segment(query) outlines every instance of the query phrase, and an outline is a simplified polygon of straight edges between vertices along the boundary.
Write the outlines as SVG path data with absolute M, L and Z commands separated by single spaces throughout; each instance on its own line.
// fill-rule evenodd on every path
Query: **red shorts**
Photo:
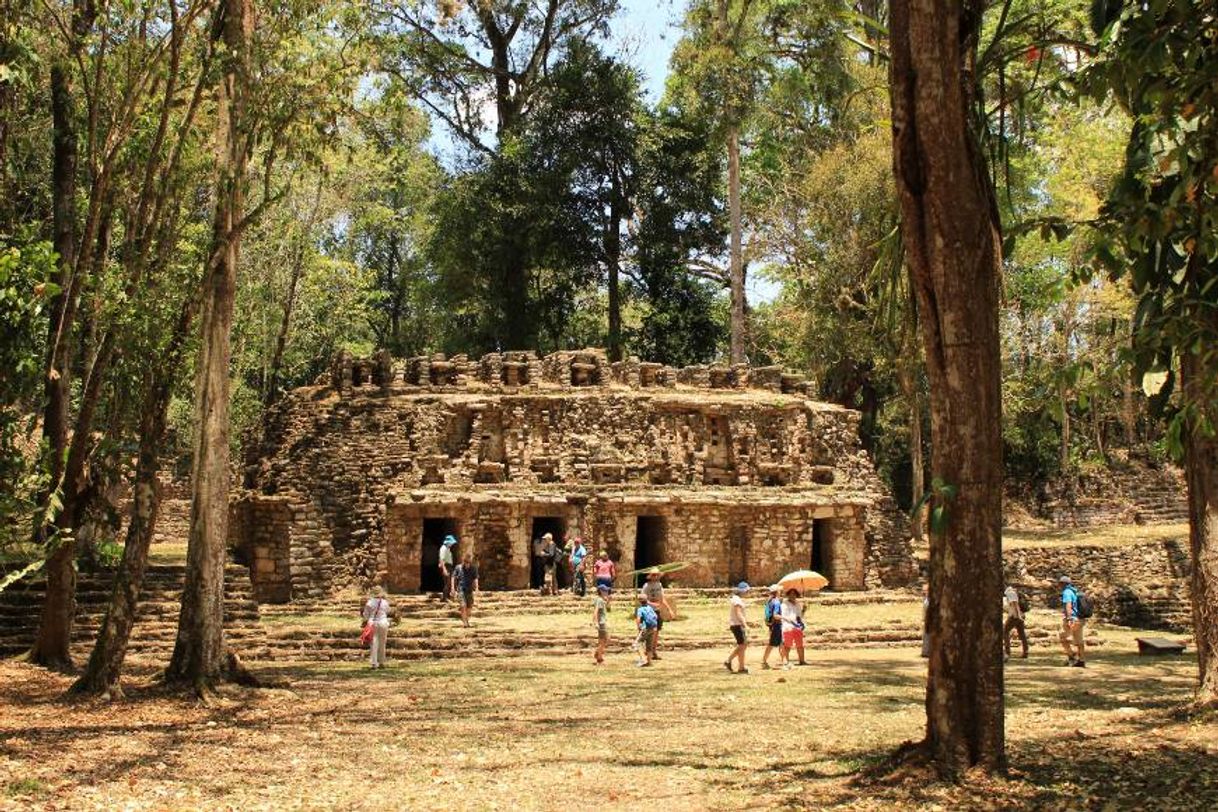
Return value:
M 782 643 L 784 647 L 801 646 L 804 641 L 804 632 L 800 629 L 793 629 L 782 632 Z

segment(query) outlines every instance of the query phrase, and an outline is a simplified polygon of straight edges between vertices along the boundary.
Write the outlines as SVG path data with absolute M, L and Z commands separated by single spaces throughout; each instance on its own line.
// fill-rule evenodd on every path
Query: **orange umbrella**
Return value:
M 829 584 L 828 579 L 816 572 L 809 570 L 798 570 L 782 577 L 778 582 L 784 595 L 788 590 L 795 589 L 801 593 L 819 591 Z

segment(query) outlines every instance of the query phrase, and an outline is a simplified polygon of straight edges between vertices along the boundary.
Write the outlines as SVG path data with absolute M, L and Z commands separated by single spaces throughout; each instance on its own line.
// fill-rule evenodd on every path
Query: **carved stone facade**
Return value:
M 824 573 L 837 590 L 910 583 L 916 572 L 903 521 L 858 442 L 858 412 L 807 399 L 807 383 L 774 367 L 667 367 L 632 360 L 610 364 L 602 350 L 587 350 L 537 357 L 530 352 L 493 354 L 480 359 L 427 357 L 395 362 L 382 352 L 363 360 L 339 353 L 327 381 L 291 392 L 273 411 L 261 442 L 247 444 L 246 493 L 234 503 L 233 544 L 245 553 L 262 600 L 279 601 L 322 594 L 343 582 L 377 580 L 398 591 L 435 588 L 433 567 L 443 535 L 452 533 L 462 540 L 457 552 L 477 555 L 484 588 L 524 588 L 532 583 L 531 541 L 544 533 L 582 537 L 591 551 L 608 550 L 621 569 L 682 560 L 691 565 L 677 576 L 682 585 L 721 585 L 741 580 L 764 584 L 792 569 L 812 567 Z

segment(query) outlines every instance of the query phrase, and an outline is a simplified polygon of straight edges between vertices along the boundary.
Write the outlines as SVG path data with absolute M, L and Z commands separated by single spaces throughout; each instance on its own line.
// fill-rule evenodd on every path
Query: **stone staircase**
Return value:
M 395 624 L 390 631 L 386 650 L 390 659 L 405 660 L 440 658 L 588 654 L 596 647 L 596 635 L 587 619 L 591 605 L 568 596 L 541 597 L 531 592 L 480 592 L 472 630 L 460 627 L 456 605 L 444 606 L 435 595 L 389 595 Z M 268 653 L 273 660 L 356 661 L 367 657 L 367 649 L 358 643 L 362 598 L 334 599 L 262 607 Z M 810 625 L 805 637 L 809 649 L 920 647 L 922 628 L 916 623 L 891 620 L 846 627 L 818 625 L 815 616 L 817 606 L 905 603 L 918 599 L 910 591 L 875 591 L 854 593 L 826 593 L 810 601 Z M 728 644 L 726 630 L 720 637 L 689 634 L 678 621 L 665 626 L 661 651 L 682 651 L 725 648 Z M 713 602 L 719 608 L 728 592 L 724 589 L 674 589 L 667 592 L 680 615 L 681 607 Z M 627 609 L 614 607 L 609 651 L 617 656 L 628 653 L 633 639 Z M 1055 616 L 1031 619 L 1028 633 L 1031 647 L 1058 647 Z M 519 631 L 495 627 L 495 618 L 541 616 L 554 620 L 546 631 Z M 764 630 L 756 623 L 751 630 L 753 647 L 765 646 Z M 351 618 L 346 628 L 333 628 L 335 618 Z M 1089 635 L 1089 645 L 1103 645 L 1103 641 L 1093 630 Z M 315 624 L 307 622 L 310 615 L 319 619 Z
M 130 654 L 167 662 L 175 641 L 185 564 L 149 564 L 128 650 Z M 234 650 L 245 659 L 261 659 L 268 655 L 265 630 L 260 623 L 259 604 L 253 600 L 248 571 L 239 565 L 228 564 L 225 576 L 225 619 L 227 639 Z M 45 589 L 45 579 L 18 583 L 0 594 L 0 657 L 16 655 L 29 650 L 35 638 Z M 72 650 L 74 659 L 82 664 L 89 655 L 108 602 L 114 577 L 112 572 L 80 573 L 78 578 L 76 619 L 74 624 Z

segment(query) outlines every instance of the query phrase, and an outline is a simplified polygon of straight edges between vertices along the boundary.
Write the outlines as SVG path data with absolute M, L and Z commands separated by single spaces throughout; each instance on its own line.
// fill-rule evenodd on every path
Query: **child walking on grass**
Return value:
M 597 586 L 597 594 L 594 600 L 594 620 L 598 633 L 598 642 L 594 657 L 595 664 L 599 665 L 603 663 L 608 641 L 607 616 L 610 588 L 606 585 L 602 584 Z
M 640 593 L 638 600 L 638 607 L 635 613 L 635 620 L 638 633 L 634 646 L 638 656 L 637 667 L 646 667 L 651 665 L 651 654 L 659 621 L 656 611 L 650 604 L 647 594 Z
M 733 672 L 732 665 L 733 658 L 739 661 L 739 669 L 734 673 L 743 674 L 749 673 L 745 663 L 745 654 L 747 647 L 747 624 L 745 613 L 744 597 L 750 589 L 749 585 L 743 581 L 738 584 L 729 600 L 729 627 L 735 641 L 735 646 L 724 664 L 729 673 Z

